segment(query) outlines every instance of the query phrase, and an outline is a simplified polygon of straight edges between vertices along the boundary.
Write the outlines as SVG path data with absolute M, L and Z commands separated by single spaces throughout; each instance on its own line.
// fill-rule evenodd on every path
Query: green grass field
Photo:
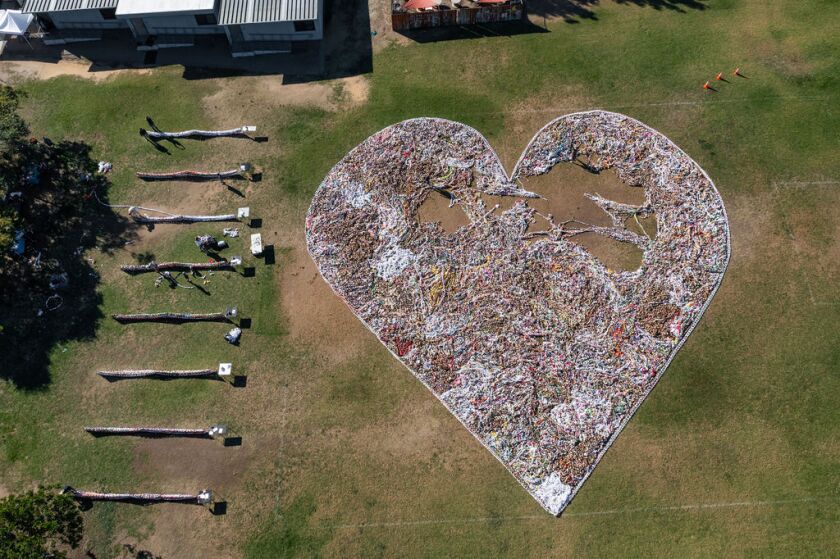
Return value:
M 95 145 L 95 156 L 115 163 L 111 201 L 211 213 L 248 205 L 261 220 L 265 242 L 275 247 L 276 263 L 257 262 L 254 278 L 215 274 L 202 291 L 153 287 L 153 277 L 123 275 L 117 267 L 149 253 L 159 260 L 196 257 L 191 237 L 214 226 L 159 226 L 113 254 L 91 254 L 102 277 L 103 312 L 222 309 L 236 303 L 253 322 L 237 349 L 223 342 L 224 325 L 120 326 L 103 318 L 94 341 L 65 343 L 51 350 L 51 385 L 35 392 L 0 385 L 0 489 L 15 491 L 40 482 L 110 490 L 192 491 L 210 486 L 229 502 L 226 516 L 213 516 L 201 508 L 97 505 L 86 514 L 87 546 L 98 558 L 123 557 L 126 543 L 166 558 L 213 557 L 691 556 L 834 556 L 840 547 L 840 407 L 840 322 L 840 135 L 840 4 L 832 0 L 603 1 L 590 7 L 598 19 L 547 20 L 548 32 L 384 47 L 376 52 L 365 103 L 338 102 L 334 109 L 249 102 L 247 87 L 240 102 L 216 108 L 210 100 L 245 78 L 186 81 L 175 68 L 96 81 L 65 77 L 24 83 L 26 115 L 36 135 L 81 139 Z M 666 134 L 704 167 L 721 192 L 732 224 L 733 258 L 723 286 L 699 327 L 563 517 L 553 519 L 361 325 L 316 275 L 303 245 L 303 221 L 310 197 L 327 171 L 355 144 L 387 124 L 418 115 L 459 119 L 486 134 L 509 169 L 534 132 L 556 115 L 600 107 L 633 116 Z M 215 443 L 91 439 L 82 426 L 141 423 L 201 427 L 224 421 L 243 439 L 242 447 L 224 448 Z M 198 381 L 107 383 L 94 375 L 97 369 L 137 366 L 202 368 L 228 360 L 249 377 L 245 389 Z M 185 168 L 226 168 L 245 160 L 264 167 L 264 181 L 244 186 L 245 199 L 215 184 L 143 184 L 133 178 L 134 171 Z M 136 135 L 148 113 L 165 129 L 258 124 L 268 143 L 231 140 L 188 142 L 168 155 L 157 152 Z M 715 94 L 703 94 L 701 83 L 738 65 L 749 78 L 722 83 Z M 236 239 L 228 255 L 248 253 L 244 239 Z

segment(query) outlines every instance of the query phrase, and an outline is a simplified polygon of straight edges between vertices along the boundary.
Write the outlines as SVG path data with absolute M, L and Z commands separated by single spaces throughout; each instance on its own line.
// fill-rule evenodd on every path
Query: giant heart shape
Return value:
M 409 368 L 550 513 L 561 513 L 668 366 L 713 297 L 729 260 L 729 228 L 722 201 L 711 180 L 698 165 L 667 138 L 632 118 L 602 110 L 561 116 L 539 131 L 526 149 L 509 179 L 485 137 L 466 125 L 439 119 L 414 119 L 395 124 L 369 137 L 334 167 L 316 192 L 306 222 L 308 250 L 326 281 L 388 349 Z M 486 196 L 535 197 L 517 186 L 517 179 L 548 172 L 555 164 L 582 158 L 595 170 L 612 168 L 627 185 L 644 188 L 645 204 L 632 206 L 590 196 L 611 217 L 614 227 L 556 224 L 540 236 L 526 232 L 536 216 L 523 200 L 504 212 L 485 206 Z M 573 240 L 583 230 L 641 246 L 644 260 L 637 272 L 610 271 Z M 420 223 L 416 214 L 425 197 L 445 194 L 466 212 L 472 223 L 449 235 L 436 223 Z M 629 219 L 652 214 L 658 219 L 654 240 L 626 228 Z

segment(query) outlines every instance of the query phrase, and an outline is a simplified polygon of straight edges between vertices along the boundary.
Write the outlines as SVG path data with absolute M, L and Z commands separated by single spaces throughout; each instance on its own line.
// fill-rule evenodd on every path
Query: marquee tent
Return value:
M 417 9 L 422 10 L 436 7 L 440 4 L 440 0 L 410 0 L 404 5 L 404 9 L 409 10 Z
M 25 34 L 34 18 L 33 14 L 23 14 L 18 10 L 0 10 L 0 35 L 15 36 L 21 36 Z
M 29 45 L 29 42 L 26 33 L 35 16 L 31 14 L 23 14 L 18 10 L 0 10 L 0 54 L 2 54 L 6 44 L 6 39 L 10 36 L 22 36 Z

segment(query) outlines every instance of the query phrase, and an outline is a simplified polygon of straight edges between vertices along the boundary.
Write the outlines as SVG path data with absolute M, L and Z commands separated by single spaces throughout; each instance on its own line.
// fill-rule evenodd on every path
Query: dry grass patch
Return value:
M 288 320 L 290 337 L 299 343 L 303 343 L 333 363 L 346 361 L 358 355 L 362 348 L 372 336 L 345 304 L 330 288 L 318 272 L 302 243 L 293 249 L 288 263 L 283 269 L 280 281 L 280 289 L 283 294 L 282 301 L 282 311 Z
M 31 80 L 47 80 L 58 77 L 69 76 L 82 78 L 99 82 L 119 76 L 128 75 L 150 75 L 155 70 L 145 69 L 97 70 L 92 72 L 90 63 L 84 61 L 67 59 L 55 63 L 25 60 L 5 61 L 0 62 L 0 73 L 6 81 L 17 82 Z
M 433 192 L 425 199 L 419 209 L 418 218 L 421 223 L 440 223 L 445 232 L 452 233 L 456 231 L 460 228 L 470 224 L 470 221 L 460 205 L 450 205 L 450 200 L 445 195 L 439 194 Z
M 369 86 L 367 78 L 363 76 L 356 76 L 327 81 L 284 84 L 282 76 L 249 76 L 214 80 L 218 90 L 201 100 L 205 109 L 212 118 L 222 126 L 240 126 L 245 123 L 240 121 L 244 118 L 250 118 L 260 122 L 269 117 L 270 113 L 280 107 L 308 107 L 312 106 L 332 111 L 349 108 L 363 104 L 367 101 Z M 231 106 L 239 107 L 237 111 L 230 111 Z

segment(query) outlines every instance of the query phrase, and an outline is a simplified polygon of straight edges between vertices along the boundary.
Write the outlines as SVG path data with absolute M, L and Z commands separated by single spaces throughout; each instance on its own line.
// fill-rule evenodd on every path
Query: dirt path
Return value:
M 56 63 L 35 61 L 14 60 L 16 61 L 0 61 L 0 79 L 11 82 L 16 82 L 30 80 L 46 80 L 61 76 L 73 76 L 98 81 L 102 81 L 118 75 L 149 75 L 153 70 L 145 69 L 129 69 L 98 71 L 91 71 L 89 62 L 74 60 L 62 60 Z
M 203 104 L 210 115 L 222 125 L 231 122 L 230 118 L 241 119 L 243 111 L 259 115 L 281 106 L 313 106 L 332 111 L 361 104 L 367 100 L 369 85 L 364 75 L 319 82 L 284 84 L 282 76 L 250 76 L 244 77 L 213 80 L 218 87 L 217 91 L 203 100 Z M 230 110 L 230 106 L 239 106 L 243 109 L 232 114 Z

